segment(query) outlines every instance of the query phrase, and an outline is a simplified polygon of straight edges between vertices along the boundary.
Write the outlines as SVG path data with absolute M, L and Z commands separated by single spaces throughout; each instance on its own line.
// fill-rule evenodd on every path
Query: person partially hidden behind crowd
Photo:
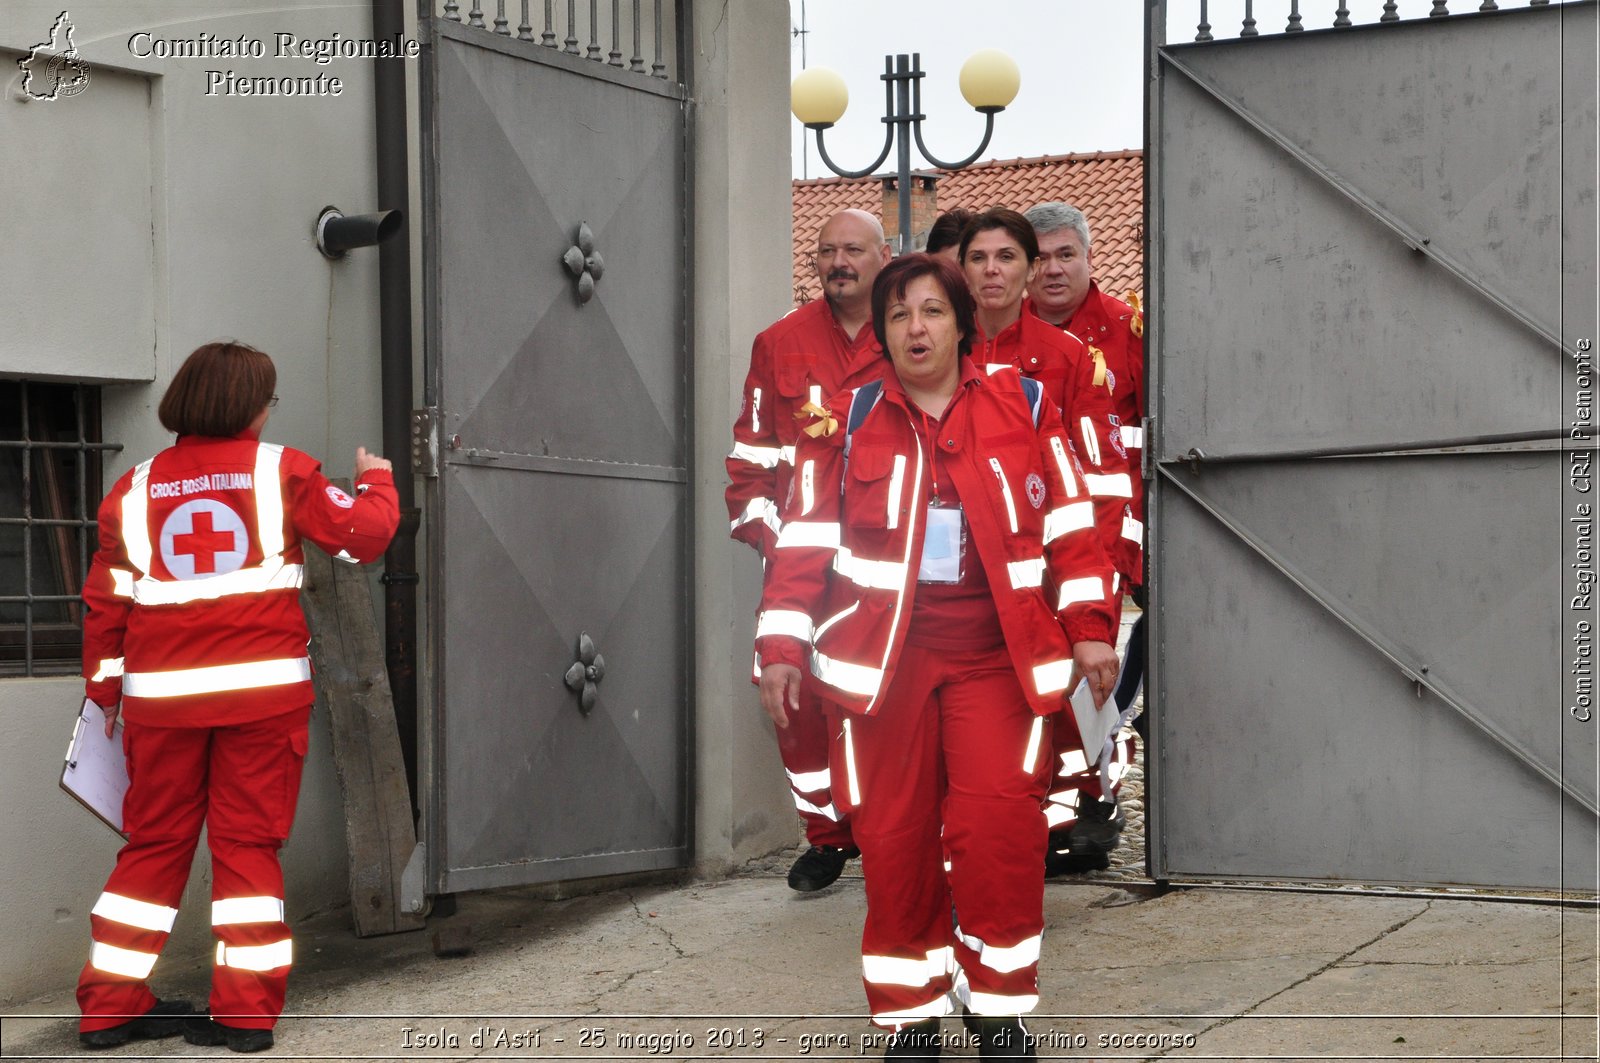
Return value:
M 785 315 L 755 337 L 744 387 L 743 407 L 734 428 L 734 447 L 726 462 L 730 482 L 725 494 L 733 538 L 756 548 L 769 572 L 771 556 L 782 527 L 779 507 L 793 488 L 794 451 L 804 407 L 815 406 L 837 390 L 880 377 L 883 364 L 870 321 L 872 283 L 891 257 L 880 221 L 866 211 L 847 209 L 831 217 L 820 230 L 814 264 L 825 295 Z M 780 755 L 809 847 L 792 865 L 786 881 L 797 892 L 815 892 L 837 881 L 848 859 L 858 856 L 846 815 L 831 793 L 828 775 L 828 739 L 820 711 L 803 712 L 776 731 Z
M 1113 425 L 1126 452 L 1132 490 L 1117 546 L 1110 554 L 1128 591 L 1138 605 L 1143 606 L 1143 483 L 1140 473 L 1143 449 L 1144 387 L 1143 318 L 1132 291 L 1127 303 L 1103 292 L 1092 278 L 1093 254 L 1089 224 L 1081 209 L 1053 201 L 1029 208 L 1024 214 L 1037 234 L 1041 260 L 1029 288 L 1028 310 L 1044 321 L 1074 334 L 1100 355 L 1113 386 Z M 1118 846 L 1126 817 L 1112 793 L 1110 801 L 1081 796 L 1077 819 L 1067 825 L 1068 859 L 1053 852 L 1050 867 L 1081 862 L 1090 867 L 1105 865 L 1095 860 Z M 1144 665 L 1144 616 L 1142 611 L 1132 627 L 1116 697 L 1124 716 L 1131 716 L 1142 684 Z M 1123 769 L 1135 757 L 1132 739 L 1117 738 L 1106 771 Z M 1067 749 L 1060 790 L 1075 789 L 1072 778 L 1079 753 Z M 1143 738 L 1148 721 L 1142 713 L 1132 719 L 1134 729 Z
M 956 208 L 939 215 L 929 230 L 925 248 L 926 253 L 946 258 L 959 266 L 960 245 L 962 233 L 966 226 L 976 215 L 971 211 L 964 208 Z
M 1115 564 L 1123 539 L 1132 487 L 1126 451 L 1117 428 L 1113 404 L 1116 381 L 1100 354 L 1077 337 L 1024 311 L 1024 295 L 1037 270 L 1039 247 L 1032 224 L 1014 210 L 994 207 L 973 219 L 962 233 L 961 262 L 977 306 L 977 348 L 981 362 L 1011 365 L 1044 384 L 1051 399 L 1057 403 L 1095 505 L 1097 526 L 1104 551 Z M 1069 713 L 1053 732 L 1059 779 L 1051 791 L 1047 810 L 1052 830 L 1048 871 L 1055 873 L 1106 868 L 1122 823 L 1114 795 L 1124 763 L 1103 775 L 1092 764 L 1101 751 L 1085 751 Z M 1110 603 L 1114 618 L 1123 592 L 1119 574 L 1112 578 Z
M 1112 570 L 1095 533 L 1092 504 L 1071 457 L 1055 406 L 1041 386 L 1007 367 L 982 372 L 968 356 L 975 331 L 972 296 L 955 264 L 917 252 L 884 267 L 872 289 L 873 326 L 890 362 L 883 379 L 834 395 L 798 440 L 796 481 L 768 574 L 757 631 L 763 707 L 779 725 L 808 708 L 800 698 L 804 668 L 827 704 L 834 799 L 847 805 L 862 858 L 868 909 L 862 939 L 864 984 L 873 1024 L 892 1032 L 886 1056 L 929 1059 L 939 1054 L 941 1017 L 953 1010 L 952 995 L 978 1017 L 982 1057 L 1035 1058 L 1020 1017 L 1036 1008 L 1043 917 L 1044 797 L 1051 772 L 1049 718 L 1061 709 L 1074 675 L 1083 674 L 1100 701 L 1118 672 L 1107 592 Z
M 130 784 L 122 810 L 127 841 L 91 914 L 92 950 L 77 985 L 81 1044 L 95 1049 L 183 1033 L 189 1043 L 248 1053 L 272 1047 L 292 956 L 278 852 L 291 830 L 313 702 L 307 625 L 299 603 L 304 539 L 345 560 L 364 562 L 381 557 L 399 523 L 390 462 L 358 448 L 354 497 L 325 479 L 315 458 L 259 439 L 275 401 L 276 369 L 267 354 L 239 342 L 217 342 L 198 347 L 177 370 L 159 405 L 159 421 L 178 436 L 175 444 L 121 476 L 98 509 L 99 543 L 83 589 L 86 696 L 104 711 L 108 738 L 120 714 Z M 158 1000 L 146 983 L 174 922 L 203 825 L 213 860 L 211 920 L 216 941 L 208 1016 L 184 1002 Z

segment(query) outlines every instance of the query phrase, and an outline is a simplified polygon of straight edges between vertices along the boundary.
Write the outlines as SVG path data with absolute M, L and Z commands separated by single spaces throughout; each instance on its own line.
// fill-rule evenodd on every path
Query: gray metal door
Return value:
M 635 40 L 634 70 L 467 24 L 432 19 L 425 150 L 430 374 L 441 453 L 429 511 L 435 700 L 428 731 L 428 871 L 434 890 L 453 891 L 680 866 L 688 862 L 687 664 L 688 648 L 686 252 L 686 95 L 676 80 L 642 71 Z M 593 649 L 572 680 L 565 681 L 586 635 Z M 610 34 L 569 27 L 567 36 L 596 44 Z
M 1573 598 L 1582 500 L 1570 477 L 1594 445 L 1569 439 L 1582 374 L 1578 339 L 1595 336 L 1595 6 L 1574 5 L 1163 47 L 1153 53 L 1150 277 L 1153 409 L 1151 867 L 1162 879 L 1241 878 L 1595 890 L 1596 724 L 1577 713 L 1569 667 L 1591 611 Z

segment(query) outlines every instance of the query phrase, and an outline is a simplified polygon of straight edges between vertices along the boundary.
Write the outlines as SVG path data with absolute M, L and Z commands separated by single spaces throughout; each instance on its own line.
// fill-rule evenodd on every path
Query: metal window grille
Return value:
M 102 493 L 102 454 L 122 447 L 100 441 L 100 390 L 97 386 L 0 380 L 0 675 L 17 676 L 76 674 L 80 666 L 83 608 L 80 591 L 96 542 L 96 513 Z

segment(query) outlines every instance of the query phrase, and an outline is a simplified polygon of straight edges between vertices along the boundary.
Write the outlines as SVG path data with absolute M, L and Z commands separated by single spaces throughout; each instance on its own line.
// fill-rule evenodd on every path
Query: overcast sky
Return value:
M 842 168 L 861 169 L 873 161 L 884 143 L 882 71 L 885 54 L 920 52 L 926 76 L 923 81 L 924 140 L 932 151 L 950 161 L 966 157 L 982 139 L 983 119 L 959 96 L 958 75 L 962 63 L 975 50 L 994 47 L 1008 52 L 1021 67 L 1021 90 L 1014 104 L 996 117 L 995 135 L 981 158 L 1009 158 L 1142 147 L 1144 0 L 790 0 L 792 29 L 809 31 L 791 39 L 791 71 L 797 74 L 803 66 L 829 66 L 844 77 L 850 92 L 850 109 L 826 137 L 829 154 Z M 1199 14 L 1199 0 L 1169 0 L 1169 41 L 1192 41 Z M 1215 37 L 1238 36 L 1245 0 L 1209 0 L 1209 17 Z M 804 128 L 791 118 L 794 176 L 831 176 L 817 157 L 814 141 L 802 150 Z M 1282 31 L 1290 9 L 1289 0 L 1254 0 L 1254 15 L 1262 34 Z M 1299 0 L 1305 28 L 1330 27 L 1339 0 Z M 1385 0 L 1346 0 L 1357 23 L 1377 21 Z M 1433 0 L 1398 0 L 1398 13 L 1406 19 L 1427 17 Z M 1453 12 L 1476 11 L 1480 0 L 1449 0 Z M 1529 0 L 1500 0 L 1500 8 L 1526 7 Z M 925 166 L 913 149 L 913 168 Z

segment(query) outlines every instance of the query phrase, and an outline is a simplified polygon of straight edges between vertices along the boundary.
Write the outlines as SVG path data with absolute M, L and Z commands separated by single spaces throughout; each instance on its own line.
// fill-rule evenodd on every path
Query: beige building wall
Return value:
M 235 337 L 266 349 L 279 365 L 281 400 L 265 436 L 320 456 L 331 475 L 350 475 L 355 446 L 379 444 L 377 254 L 366 249 L 331 263 L 315 251 L 311 225 L 324 204 L 357 213 L 375 208 L 371 60 L 337 60 L 327 65 L 269 56 L 273 35 L 370 37 L 369 7 L 286 0 L 229 15 L 203 0 L 82 0 L 71 7 L 75 43 L 92 76 L 83 93 L 54 101 L 26 100 L 15 60 L 48 36 L 61 4 L 8 0 L 0 32 L 0 207 L 7 237 L 0 279 L 0 376 L 103 382 L 103 437 L 125 448 L 106 460 L 105 483 L 170 442 L 153 413 L 168 378 L 190 349 L 213 338 Z M 787 5 L 781 0 L 693 0 L 697 97 L 695 362 L 696 566 L 700 575 L 695 692 L 697 870 L 712 875 L 796 838 L 796 828 L 773 741 L 747 679 L 759 563 L 727 538 L 722 467 L 752 335 L 788 307 Z M 87 915 L 114 860 L 119 839 L 58 791 L 56 783 L 81 680 L 0 678 L 0 717 L 9 725 L 0 770 L 0 895 L 11 926 L 0 942 L 0 1006 L 50 993 L 52 1006 L 70 1009 L 70 985 L 87 952 Z M 314 720 L 299 813 L 285 856 L 290 920 L 348 902 L 342 803 L 320 714 Z M 243 37 L 268 41 L 267 58 L 139 58 L 128 41 L 142 31 L 158 38 Z M 217 68 L 252 77 L 339 77 L 342 93 L 293 99 L 208 95 Z M 192 953 L 207 948 L 210 881 L 201 855 L 170 948 Z M 414 305 L 420 307 L 420 255 L 413 249 Z M 413 152 L 413 219 L 420 183 Z

